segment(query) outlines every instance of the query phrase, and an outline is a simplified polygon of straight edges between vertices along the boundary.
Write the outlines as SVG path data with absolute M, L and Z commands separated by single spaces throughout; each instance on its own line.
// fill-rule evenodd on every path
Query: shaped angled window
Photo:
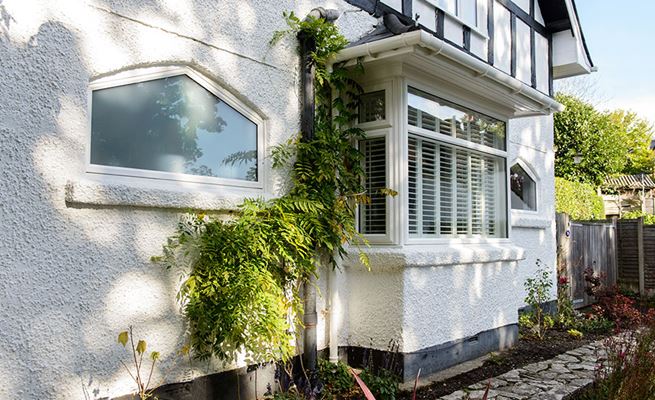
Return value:
M 536 194 L 537 190 L 535 181 L 525 170 L 520 164 L 514 164 L 510 170 L 511 194 L 511 209 L 522 210 L 536 211 L 537 207 L 537 198 Z
M 236 108 L 186 74 L 179 73 L 171 76 L 98 89 L 92 92 L 92 108 L 90 162 L 93 167 L 101 167 L 99 172 L 123 175 L 185 180 L 179 173 L 189 178 L 200 177 L 206 179 L 190 179 L 202 182 L 210 182 L 214 178 L 253 182 L 259 182 L 258 160 L 259 124 L 246 116 Z

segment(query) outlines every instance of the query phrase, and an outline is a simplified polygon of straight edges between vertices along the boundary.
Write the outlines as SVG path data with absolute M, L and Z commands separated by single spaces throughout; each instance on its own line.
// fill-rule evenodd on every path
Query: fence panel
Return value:
M 639 245 L 638 230 L 639 220 L 617 220 L 618 246 L 619 273 L 618 280 L 622 286 L 629 287 L 636 291 L 639 291 Z
M 655 291 L 655 225 L 643 225 L 643 253 L 644 267 L 645 291 L 649 294 Z

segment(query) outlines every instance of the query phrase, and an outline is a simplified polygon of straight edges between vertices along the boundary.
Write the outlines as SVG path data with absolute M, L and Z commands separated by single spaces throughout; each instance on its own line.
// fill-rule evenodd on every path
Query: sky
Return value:
M 598 71 L 582 80 L 583 84 L 591 85 L 589 100 L 600 109 L 613 109 L 617 108 L 630 109 L 655 124 L 655 0 L 576 0 L 577 7 L 582 27 L 594 64 L 598 67 Z M 561 88 L 568 80 L 564 80 L 556 83 L 555 89 Z

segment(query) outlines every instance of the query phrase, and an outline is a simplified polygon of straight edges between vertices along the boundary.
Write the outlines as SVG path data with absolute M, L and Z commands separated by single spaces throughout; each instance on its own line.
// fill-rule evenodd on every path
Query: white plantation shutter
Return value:
M 498 210 L 503 203 L 500 199 L 504 192 L 499 188 L 504 187 L 504 160 L 501 158 L 411 135 L 409 139 L 409 186 L 409 235 L 415 237 L 502 237 L 504 230 L 497 228 L 503 224 L 503 213 Z
M 409 236 L 417 238 L 452 237 L 506 237 L 506 152 L 506 123 L 414 88 L 408 88 L 408 160 Z
M 499 220 L 500 216 L 498 210 L 501 205 L 499 201 L 500 192 L 495 177 L 499 176 L 504 177 L 504 173 L 498 164 L 498 161 L 494 162 L 495 161 L 493 157 L 484 157 L 484 165 L 483 184 L 485 196 L 484 197 L 484 203 L 485 211 L 483 220 L 486 236 L 495 236 L 499 235 L 497 228 L 500 224 Z
M 409 174 L 408 178 L 409 184 L 409 231 L 410 235 L 419 235 L 419 228 L 418 217 L 423 213 L 419 210 L 420 205 L 419 201 L 420 197 L 418 193 L 419 189 L 419 181 L 418 177 L 419 173 L 419 154 L 418 141 L 414 138 L 410 136 L 408 144 L 408 160 Z
M 381 191 L 387 187 L 386 178 L 386 145 L 385 138 L 375 138 L 360 141 L 360 150 L 364 156 L 364 168 L 366 176 L 365 185 L 366 194 L 370 197 L 370 204 L 361 204 L 359 210 L 359 229 L 362 234 L 386 234 L 386 196 Z

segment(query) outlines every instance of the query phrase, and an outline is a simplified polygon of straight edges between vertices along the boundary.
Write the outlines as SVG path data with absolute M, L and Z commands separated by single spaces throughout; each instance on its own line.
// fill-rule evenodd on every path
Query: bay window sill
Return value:
M 427 267 L 472 264 L 480 264 L 502 262 L 513 262 L 525 259 L 525 252 L 523 248 L 514 245 L 508 241 L 500 241 L 496 243 L 473 244 L 469 243 L 426 245 L 381 246 L 362 247 L 362 251 L 369 257 L 370 265 L 372 270 L 386 269 L 399 269 L 407 267 Z M 357 248 L 351 246 L 348 258 L 343 261 L 344 266 L 355 267 L 363 267 L 359 260 L 359 252 Z
M 191 210 L 224 211 L 237 210 L 239 205 L 247 198 L 272 198 L 260 189 L 239 188 L 179 182 L 169 182 L 157 180 L 139 179 L 123 179 L 119 177 L 103 177 L 103 179 L 82 179 L 67 182 L 65 190 L 65 201 L 68 206 L 103 206 L 136 207 Z

